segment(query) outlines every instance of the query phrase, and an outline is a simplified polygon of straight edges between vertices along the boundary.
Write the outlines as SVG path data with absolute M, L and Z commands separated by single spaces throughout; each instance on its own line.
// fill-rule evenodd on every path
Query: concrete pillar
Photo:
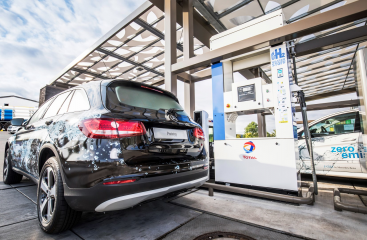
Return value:
M 184 100 L 185 112 L 188 113 L 193 119 L 193 113 L 195 109 L 195 83 L 191 81 L 185 81 L 184 84 Z
M 185 0 L 182 2 L 183 6 L 183 32 L 184 40 L 183 38 L 184 61 L 194 56 L 194 50 L 193 23 L 193 10 L 194 12 L 193 4 L 193 0 Z
M 171 92 L 177 96 L 177 75 L 172 73 L 171 69 L 173 64 L 177 62 L 177 51 L 176 28 L 176 0 L 164 0 L 165 22 L 165 78 L 164 83 L 165 81 L 165 89 Z
M 266 126 L 265 115 L 260 114 L 262 113 L 257 113 L 258 130 L 258 136 L 261 137 L 266 137 Z

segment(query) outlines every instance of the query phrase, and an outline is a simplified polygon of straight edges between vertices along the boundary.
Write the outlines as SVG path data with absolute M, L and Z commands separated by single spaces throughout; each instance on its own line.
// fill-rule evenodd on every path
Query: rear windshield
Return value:
M 171 97 L 165 94 L 164 92 L 154 88 L 147 87 L 143 85 L 142 86 L 123 83 L 113 83 L 107 87 L 107 100 L 108 108 L 112 110 L 125 110 L 120 108 L 132 106 L 133 107 L 155 110 L 167 110 L 172 108 L 176 109 L 183 110 L 183 109 L 177 101 Z M 187 115 L 182 111 L 177 113 Z
M 21 126 L 23 124 L 24 120 L 25 119 L 19 118 L 15 118 L 17 119 L 13 119 L 11 122 L 11 125 L 16 126 Z

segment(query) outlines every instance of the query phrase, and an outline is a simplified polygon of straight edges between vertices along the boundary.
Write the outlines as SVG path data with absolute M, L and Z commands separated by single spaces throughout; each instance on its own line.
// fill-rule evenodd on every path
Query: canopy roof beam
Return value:
M 301 1 L 299 0 L 292 0 L 290 1 L 285 3 L 266 12 L 265 11 L 265 15 L 278 10 L 281 9 L 283 9 L 295 3 Z
M 165 40 L 165 35 L 160 31 L 154 27 L 143 20 L 139 18 L 135 19 L 134 22 L 138 24 L 144 28 L 148 31 L 152 33 L 158 37 L 162 40 Z M 183 49 L 182 45 L 177 44 L 177 49 L 178 49 L 183 52 Z
M 243 0 L 243 1 L 236 5 L 223 12 L 218 15 L 219 20 L 221 18 L 222 18 L 227 15 L 248 4 L 254 0 Z M 262 9 L 261 5 L 260 6 Z
M 79 72 L 81 74 L 85 74 L 90 75 L 97 78 L 106 79 L 111 79 L 108 77 L 104 76 L 100 74 L 95 73 L 87 70 L 81 69 L 74 67 L 73 66 L 70 70 Z
M 147 30 L 144 28 L 137 32 L 130 38 L 126 40 L 118 46 L 117 46 L 115 50 L 111 51 L 113 52 L 115 51 L 126 44 L 131 41 L 136 37 L 143 33 L 143 32 Z M 104 55 L 106 56 L 102 56 L 99 60 L 94 62 L 91 66 L 88 67 L 87 70 L 91 69 L 91 68 L 100 62 L 104 60 L 103 59 L 107 57 L 109 55 Z M 164 19 L 164 16 L 162 16 L 150 24 L 153 25 L 159 22 Z M 68 81 L 68 83 L 72 81 L 77 77 L 78 77 L 83 73 L 79 73 L 79 74 L 75 76 Z M 128 57 L 129 58 L 137 54 L 145 49 L 145 48 L 133 54 Z M 102 74 L 106 72 L 108 71 L 104 71 Z M 119 62 L 118 64 L 120 64 Z
M 228 30 L 227 29 L 219 19 L 215 12 L 208 6 L 206 4 L 199 0 L 195 0 L 193 4 L 194 4 L 194 6 L 204 17 L 218 32 L 222 32 L 226 30 Z
M 314 52 L 326 50 L 330 48 L 334 48 L 338 46 L 345 45 L 349 43 L 359 41 L 363 41 L 367 39 L 367 26 L 360 27 L 345 31 L 328 36 L 322 38 L 316 39 L 303 43 L 295 45 L 295 51 L 297 54 L 297 56 L 303 56 Z
M 356 26 L 360 24 L 365 22 L 367 20 L 365 19 L 362 19 L 358 20 L 353 22 L 353 23 L 342 26 L 338 28 L 333 29 L 329 31 L 307 39 L 302 41 L 300 41 L 296 44 L 301 44 L 312 40 L 317 39 L 330 35 L 334 33 L 337 33 L 341 31 L 342 30 L 347 29 L 351 27 Z
M 141 67 L 148 71 L 156 74 L 162 76 L 164 76 L 165 75 L 161 73 L 140 63 L 138 63 L 134 61 L 124 57 L 115 53 L 102 48 L 97 48 L 97 52 L 98 51 L 113 57 L 126 62 L 130 64 L 135 65 L 137 67 Z
M 345 0 L 334 0 L 334 1 L 327 4 L 326 4 L 314 9 L 307 12 L 299 15 L 286 21 L 289 24 L 296 21 L 308 16 L 309 16 L 320 11 L 336 4 Z
M 174 73 L 179 73 L 185 71 L 187 71 L 210 64 L 213 59 L 222 60 L 233 57 L 271 45 L 271 41 L 278 39 L 282 39 L 283 41 L 287 41 L 302 37 L 313 33 L 325 30 L 364 18 L 367 14 L 367 4 L 363 1 L 358 1 L 309 17 L 267 32 L 255 36 L 209 52 L 205 54 L 191 58 L 189 61 L 182 61 L 173 65 L 172 69 Z

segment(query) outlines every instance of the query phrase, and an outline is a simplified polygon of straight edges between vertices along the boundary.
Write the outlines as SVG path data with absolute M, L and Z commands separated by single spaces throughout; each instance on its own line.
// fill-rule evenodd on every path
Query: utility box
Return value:
M 259 109 L 274 108 L 273 97 L 273 84 L 267 84 L 264 79 L 260 78 L 256 78 L 248 80 L 234 83 L 232 83 L 232 91 L 224 93 L 224 112 L 226 113 L 242 111 L 245 112 L 250 110 Z
M 210 50 L 214 50 L 252 37 L 278 28 L 283 26 L 285 22 L 285 19 L 281 9 L 271 13 L 258 18 L 248 22 L 241 25 L 215 35 L 210 38 Z

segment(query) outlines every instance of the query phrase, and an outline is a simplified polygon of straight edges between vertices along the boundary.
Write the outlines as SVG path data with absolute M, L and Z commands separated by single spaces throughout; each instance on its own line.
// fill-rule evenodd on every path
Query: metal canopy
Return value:
M 296 50 L 298 46 L 305 46 L 308 42 L 313 46 L 318 39 L 321 44 L 326 43 L 325 39 L 340 38 L 345 38 L 347 34 L 351 34 L 353 29 L 355 29 L 354 33 L 358 33 L 359 37 L 347 36 L 351 38 L 335 47 L 325 49 L 323 44 L 318 51 L 311 51 L 311 54 L 296 56 L 296 62 L 298 77 L 298 83 L 303 88 L 308 99 L 313 99 L 317 96 L 328 96 L 332 95 L 331 93 L 341 94 L 355 91 L 355 81 L 353 67 L 352 63 L 357 50 L 365 48 L 367 44 L 366 40 L 367 36 L 366 29 L 366 18 L 364 18 L 344 24 L 295 39 Z M 307 21 L 306 18 L 338 8 L 356 2 L 356 0 L 345 1 L 337 0 L 318 0 L 314 1 L 306 0 L 259 0 L 255 1 L 247 0 L 240 1 L 234 0 L 232 1 L 198 0 L 202 6 L 205 6 L 207 11 L 202 13 L 205 18 L 209 12 L 211 16 L 207 17 L 208 21 L 215 28 L 219 31 L 223 31 L 215 26 L 221 25 L 228 29 L 239 25 L 279 9 L 282 8 L 286 22 L 289 24 L 302 20 Z M 270 64 L 260 67 L 271 80 L 271 73 Z M 343 32 L 347 33 L 343 37 Z M 231 54 L 229 54 L 228 58 L 231 58 Z
M 62 84 L 77 85 L 97 79 L 122 79 L 143 82 L 149 84 L 153 84 L 160 82 L 164 79 L 164 13 L 148 1 L 136 11 L 114 28 L 114 32 L 111 31 L 103 37 L 86 53 L 84 53 L 53 80 L 51 84 Z M 177 23 L 177 62 L 182 61 L 183 51 L 183 38 L 182 27 Z M 194 37 L 194 55 L 200 55 L 210 50 Z
M 308 98 L 318 95 L 333 92 L 338 92 L 347 89 L 356 89 L 353 65 L 353 61 L 357 50 L 367 47 L 367 42 L 365 41 L 355 42 L 314 53 L 302 56 L 296 57 L 297 74 L 298 80 L 298 85 L 303 88 Z M 296 48 L 303 43 L 310 42 L 323 37 L 337 35 L 335 34 L 354 29 L 358 31 L 363 31 L 360 29 L 365 29 L 366 21 L 367 19 L 362 19 L 357 21 L 337 27 L 331 30 L 327 30 L 309 35 L 297 40 Z M 264 72 L 271 78 L 270 64 L 261 67 Z
M 224 0 L 196 0 L 195 7 L 212 26 L 219 32 L 232 28 L 254 19 L 282 8 L 285 16 L 285 19 L 288 24 L 309 16 L 346 4 L 353 2 L 358 0 L 280 0 Z
M 164 77 L 164 14 L 162 7 L 162 1 L 154 0 L 147 2 L 127 17 L 89 49 L 76 59 L 59 74 L 56 78 L 52 80 L 51 84 L 59 84 L 77 85 L 97 79 L 124 79 L 158 85 L 163 83 Z M 282 8 L 286 20 L 288 24 L 349 4 L 358 0 L 241 0 L 194 0 L 195 15 L 196 21 L 207 23 L 218 32 L 221 32 Z M 355 42 L 318 52 L 296 57 L 296 62 L 299 84 L 309 97 L 331 92 L 355 88 L 354 75 L 352 64 L 356 50 L 366 47 L 367 43 L 363 41 Z M 365 26 L 367 18 L 359 20 L 318 32 L 296 39 L 296 45 L 323 38 L 328 36 L 360 27 Z M 203 43 L 194 37 L 194 55 L 201 55 L 208 52 L 208 39 L 204 40 L 203 36 L 210 37 L 214 30 L 203 33 L 205 31 L 194 31 L 194 35 L 203 40 Z M 182 21 L 177 14 L 177 63 L 181 62 L 183 58 L 183 30 L 180 24 Z M 208 78 L 192 76 L 186 73 L 180 73 L 179 79 L 203 80 Z M 271 78 L 270 65 L 265 65 L 260 68 Z M 182 0 L 177 3 L 181 4 Z

